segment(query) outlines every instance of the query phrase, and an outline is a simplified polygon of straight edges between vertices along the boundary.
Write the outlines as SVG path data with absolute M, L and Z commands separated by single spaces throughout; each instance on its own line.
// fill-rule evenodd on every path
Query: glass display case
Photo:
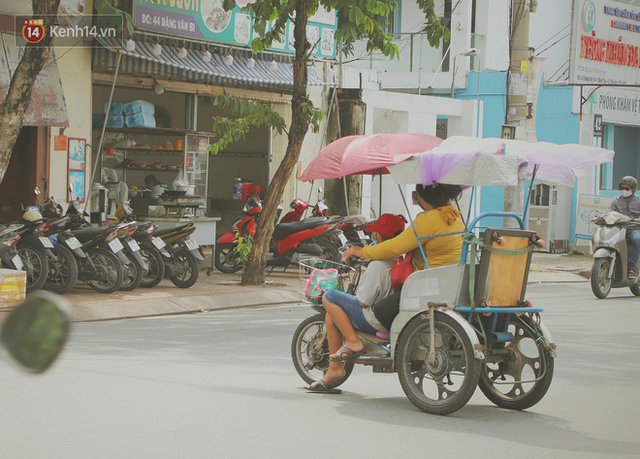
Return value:
M 214 142 L 214 137 L 204 135 L 190 134 L 186 134 L 186 142 L 184 150 L 184 173 L 190 185 L 195 185 L 194 195 L 208 196 L 208 168 L 209 154 L 207 151 L 207 146 Z

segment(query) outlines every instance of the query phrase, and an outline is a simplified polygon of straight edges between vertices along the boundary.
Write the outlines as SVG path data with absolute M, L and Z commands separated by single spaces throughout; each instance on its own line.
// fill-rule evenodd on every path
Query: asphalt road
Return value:
M 356 367 L 341 396 L 306 393 L 290 359 L 290 340 L 296 325 L 313 311 L 306 305 L 227 311 L 193 315 L 77 324 L 67 349 L 54 368 L 40 378 L 25 375 L 10 367 L 4 356 L 0 368 L 0 458 L 92 458 L 343 458 L 435 457 L 444 458 L 627 458 L 640 456 L 640 441 L 637 433 L 640 404 L 640 371 L 639 349 L 640 299 L 630 296 L 628 290 L 615 290 L 610 300 L 595 300 L 587 284 L 541 284 L 530 287 L 528 298 L 545 309 L 543 319 L 558 344 L 555 379 L 546 397 L 529 411 L 519 412 L 495 408 L 478 390 L 465 408 L 445 418 L 421 413 L 405 398 L 396 375 L 372 374 L 368 368 Z

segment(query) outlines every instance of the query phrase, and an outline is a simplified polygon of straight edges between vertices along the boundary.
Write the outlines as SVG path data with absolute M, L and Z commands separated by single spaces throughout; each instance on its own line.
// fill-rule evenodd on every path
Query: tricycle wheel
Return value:
M 549 389 L 554 374 L 554 359 L 551 355 L 546 342 L 534 321 L 528 317 L 522 317 L 510 323 L 508 331 L 513 334 L 514 339 L 508 343 L 504 349 L 507 353 L 493 359 L 489 355 L 489 360 L 481 373 L 479 387 L 489 400 L 499 407 L 520 410 L 527 409 L 540 401 Z
M 463 407 L 472 396 L 477 386 L 480 373 L 480 361 L 476 359 L 470 338 L 464 328 L 450 316 L 436 311 L 434 322 L 435 337 L 434 360 L 431 364 L 428 357 L 431 350 L 431 337 L 429 316 L 426 312 L 409 323 L 402 332 L 396 358 L 398 362 L 397 370 L 402 388 L 411 402 L 422 411 L 433 414 L 444 415 L 452 413 Z
M 325 314 L 320 313 L 306 319 L 299 325 L 294 333 L 291 346 L 291 352 L 294 366 L 301 377 L 304 381 L 310 384 L 317 380 L 322 378 L 324 374 L 329 368 L 329 352 L 328 343 L 326 339 L 325 320 Z M 345 376 L 332 384 L 332 386 L 337 387 L 346 381 L 352 372 L 354 365 L 352 361 L 344 361 Z
M 594 260 L 591 275 L 591 284 L 592 290 L 595 296 L 600 299 L 606 298 L 611 289 L 612 279 L 608 277 L 610 266 L 612 260 L 609 258 L 598 258 Z

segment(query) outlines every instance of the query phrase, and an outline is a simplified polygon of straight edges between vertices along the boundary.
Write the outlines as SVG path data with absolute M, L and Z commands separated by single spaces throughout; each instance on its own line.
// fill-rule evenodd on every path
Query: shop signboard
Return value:
M 577 240 L 590 241 L 592 233 L 596 230 L 596 226 L 592 221 L 592 219 L 605 212 L 613 201 L 614 197 L 606 196 L 584 194 L 580 194 L 577 211 L 578 215 L 576 221 L 575 236 Z
M 37 76 L 33 89 L 30 104 L 23 118 L 23 124 L 29 126 L 69 126 L 68 115 L 58 68 L 55 62 L 56 58 L 52 50 L 52 55 L 42 71 Z M 7 34 L 1 33 L 0 38 L 0 104 L 6 98 L 10 85 L 12 76 L 24 53 L 24 47 L 15 47 L 13 34 Z
M 640 58 L 639 54 L 640 34 L 640 7 L 607 0 L 574 0 L 573 5 L 569 78 L 569 84 L 578 85 L 613 85 L 626 86 L 640 85 Z
M 602 123 L 638 124 L 638 118 L 640 115 L 640 93 L 629 90 L 606 87 L 601 87 L 591 92 L 583 107 L 583 112 L 590 114 L 602 114 Z M 575 91 L 573 98 L 573 111 L 578 114 L 580 110 L 580 96 L 579 91 Z
M 146 30 L 193 39 L 236 45 L 249 46 L 254 37 L 253 22 L 249 14 L 241 11 L 242 7 L 257 0 L 236 0 L 236 5 L 232 11 L 224 11 L 223 0 L 134 0 L 134 25 L 136 29 Z M 315 46 L 313 55 L 331 58 L 335 57 L 335 33 L 337 21 L 335 11 L 326 11 L 320 8 L 316 14 L 310 18 L 307 27 L 307 36 L 310 43 Z M 274 42 L 270 49 L 289 52 L 294 52 L 293 28 L 295 23 L 288 21 L 285 33 L 280 41 Z

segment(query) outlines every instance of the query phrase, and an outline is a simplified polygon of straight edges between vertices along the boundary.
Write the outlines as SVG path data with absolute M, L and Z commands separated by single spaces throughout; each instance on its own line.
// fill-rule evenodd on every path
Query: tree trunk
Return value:
M 253 249 L 250 255 L 242 277 L 241 285 L 257 285 L 264 284 L 267 257 L 271 238 L 275 224 L 277 207 L 282 197 L 286 184 L 298 162 L 304 138 L 308 130 L 309 124 L 309 118 L 302 111 L 303 103 L 308 102 L 307 93 L 307 80 L 308 76 L 307 61 L 307 53 L 310 47 L 306 37 L 306 29 L 309 7 L 308 0 L 297 0 L 295 25 L 294 32 L 296 53 L 293 63 L 293 77 L 292 118 L 286 153 L 275 174 L 270 184 L 266 195 L 262 213 L 254 238 Z
M 32 0 L 34 17 L 38 18 L 42 15 L 44 19 L 45 37 L 35 45 L 27 44 L 24 54 L 15 71 L 5 100 L 0 106 L 0 184 L 3 179 L 11 158 L 11 154 L 23 123 L 23 116 L 29 106 L 33 87 L 36 79 L 50 55 L 50 47 L 52 43 L 52 38 L 48 32 L 55 19 L 60 0 Z M 16 30 L 17 34 L 21 30 Z

